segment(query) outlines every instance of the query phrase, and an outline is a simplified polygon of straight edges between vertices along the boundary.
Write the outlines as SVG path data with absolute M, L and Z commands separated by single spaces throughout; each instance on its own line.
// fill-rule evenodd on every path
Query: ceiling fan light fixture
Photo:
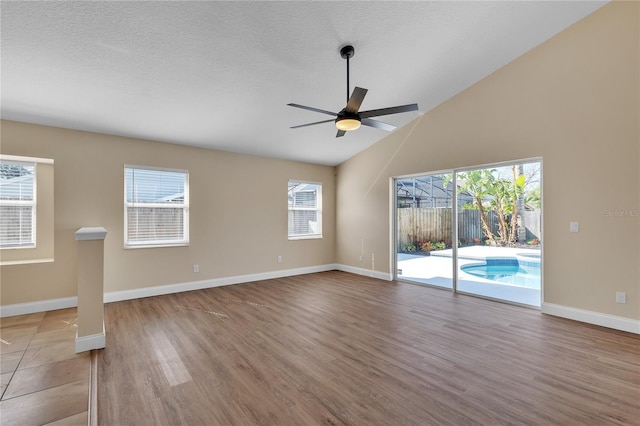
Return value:
M 358 129 L 361 125 L 360 119 L 354 118 L 344 117 L 346 118 L 338 118 L 335 123 L 338 130 L 346 131 L 350 131 Z

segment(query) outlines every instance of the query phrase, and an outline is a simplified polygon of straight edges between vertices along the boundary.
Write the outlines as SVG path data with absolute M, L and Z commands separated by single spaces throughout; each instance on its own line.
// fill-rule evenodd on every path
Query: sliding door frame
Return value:
M 452 209 L 452 241 L 457 241 L 458 230 L 457 229 L 457 188 L 455 184 L 457 176 L 456 170 L 449 169 L 430 172 L 411 174 L 407 175 L 391 176 L 389 183 L 390 209 L 389 216 L 390 220 L 389 253 L 390 268 L 392 280 L 400 281 L 415 284 L 423 285 L 450 291 L 456 294 L 457 268 L 457 244 L 452 244 L 452 265 L 453 271 L 451 288 L 446 288 L 425 283 L 421 283 L 405 279 L 398 277 L 397 256 L 398 231 L 397 220 L 397 180 L 402 179 L 443 174 L 451 174 L 453 178 Z
M 505 167 L 536 162 L 540 163 L 540 229 L 541 241 L 544 241 L 544 201 L 543 178 L 543 157 L 531 157 L 528 158 L 463 167 L 452 169 L 394 176 L 390 177 L 390 234 L 389 243 L 390 251 L 389 255 L 391 276 L 392 280 L 432 287 L 457 293 L 539 310 L 542 308 L 501 299 L 494 298 L 458 290 L 458 214 L 459 210 L 458 201 L 458 187 L 457 182 L 458 174 L 472 170 Z M 452 285 L 451 289 L 404 279 L 398 276 L 397 255 L 398 230 L 397 221 L 397 180 L 401 179 L 432 175 L 438 174 L 452 174 L 453 180 L 452 225 L 452 233 L 451 237 L 452 245 Z M 540 245 L 540 307 L 544 299 L 544 243 Z

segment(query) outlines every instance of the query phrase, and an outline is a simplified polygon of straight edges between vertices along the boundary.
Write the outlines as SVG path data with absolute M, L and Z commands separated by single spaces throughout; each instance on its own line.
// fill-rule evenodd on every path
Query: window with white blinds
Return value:
M 36 203 L 36 164 L 32 162 L 26 162 L 0 159 L 0 248 L 12 248 L 35 247 Z
M 187 245 L 189 241 L 189 217 L 188 172 L 180 170 L 155 169 L 132 166 L 125 166 L 125 247 L 134 247 Z
M 289 180 L 288 185 L 288 239 L 322 238 L 322 183 L 317 183 Z

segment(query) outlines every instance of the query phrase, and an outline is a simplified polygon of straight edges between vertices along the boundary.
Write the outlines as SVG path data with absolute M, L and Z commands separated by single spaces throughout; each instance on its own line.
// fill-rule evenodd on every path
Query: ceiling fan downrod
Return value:
M 346 59 L 347 65 L 347 95 L 346 99 L 348 104 L 350 97 L 350 82 L 349 77 L 350 79 L 349 59 L 354 56 L 355 50 L 352 45 L 346 45 L 340 49 L 340 54 L 342 58 Z

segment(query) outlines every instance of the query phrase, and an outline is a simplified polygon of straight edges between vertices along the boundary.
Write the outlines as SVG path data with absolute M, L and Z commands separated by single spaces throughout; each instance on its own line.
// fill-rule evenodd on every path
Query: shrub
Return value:
M 432 242 L 430 241 L 424 241 L 426 242 L 422 242 L 420 245 L 421 250 L 425 252 L 429 252 L 433 250 L 434 250 L 434 246 Z
M 404 251 L 408 253 L 411 253 L 416 252 L 416 248 L 415 245 L 411 244 L 405 244 L 404 247 Z
M 439 242 L 433 242 L 433 246 L 435 250 L 442 250 L 446 248 L 446 246 L 445 242 L 441 241 L 437 241 Z

